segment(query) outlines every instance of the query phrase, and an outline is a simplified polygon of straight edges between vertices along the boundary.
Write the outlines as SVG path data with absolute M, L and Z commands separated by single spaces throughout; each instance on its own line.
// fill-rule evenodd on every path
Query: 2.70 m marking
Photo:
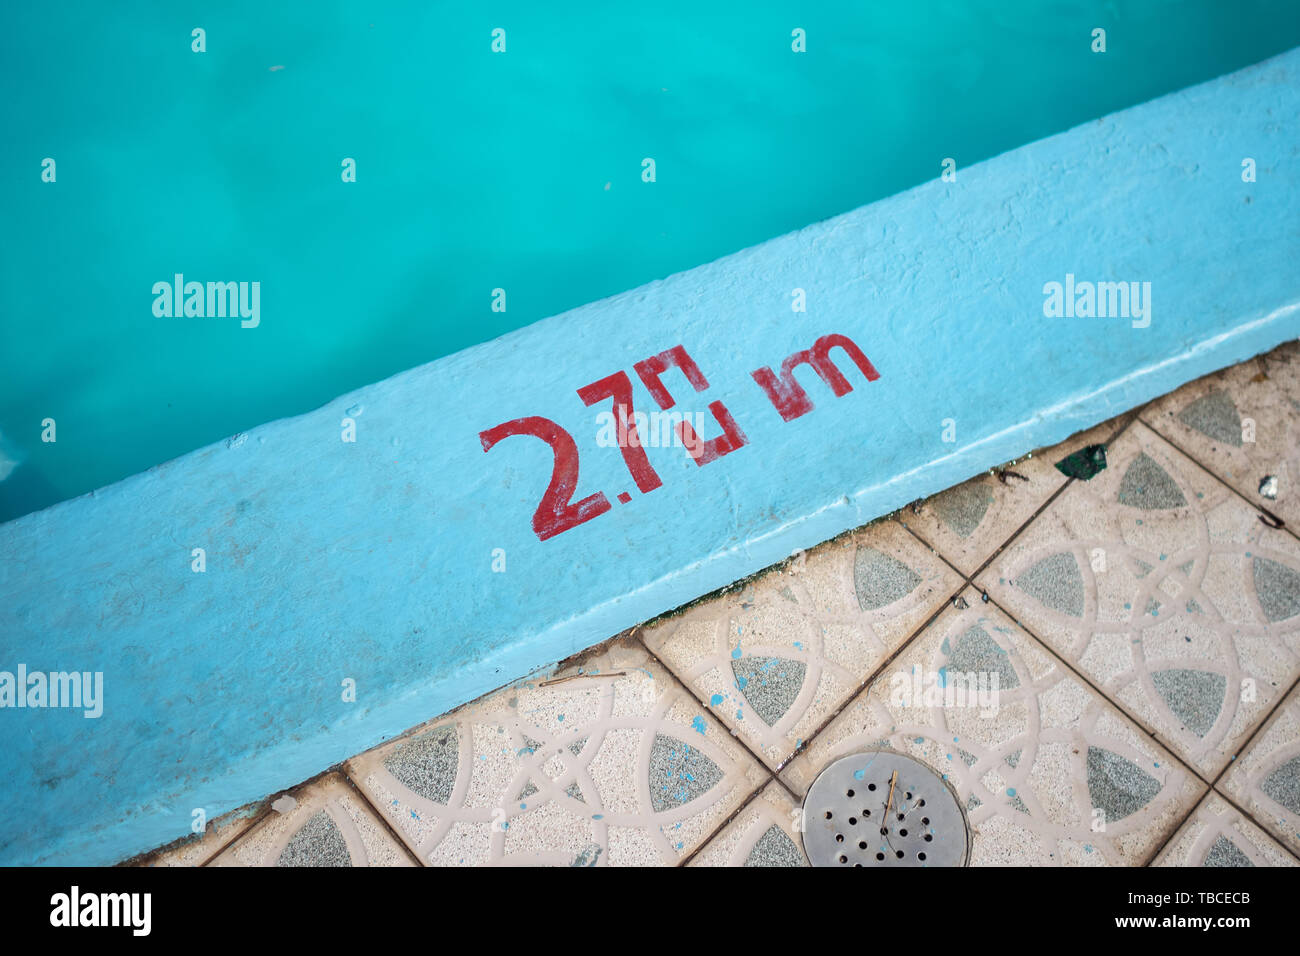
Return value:
M 602 491 L 574 501 L 579 478 L 579 450 L 572 436 L 556 422 L 537 415 L 510 420 L 479 433 L 482 448 L 486 453 L 507 437 L 522 435 L 536 437 L 551 446 L 554 461 L 551 478 L 532 519 L 532 528 L 542 542 L 611 510 L 611 504 Z M 871 383 L 881 376 L 851 338 L 834 333 L 818 339 L 812 348 L 793 353 L 782 363 L 780 377 L 767 367 L 751 374 L 785 423 L 812 411 L 814 405 L 794 376 L 794 369 L 803 363 L 812 367 L 838 398 L 853 390 L 850 382 L 830 359 L 831 348 L 842 349 Z M 619 434 L 628 436 L 619 443 L 625 466 L 641 494 L 662 487 L 662 480 L 652 466 L 637 434 L 631 379 L 625 371 L 619 371 L 576 390 L 579 397 L 588 407 L 611 398 Z M 634 370 L 662 411 L 671 409 L 677 403 L 660 378 L 670 367 L 679 369 L 697 394 L 710 388 L 707 379 L 681 344 L 634 364 Z M 708 464 L 748 444 L 748 439 L 723 402 L 714 400 L 708 406 L 723 434 L 703 441 L 688 421 L 677 422 L 677 435 L 698 467 Z

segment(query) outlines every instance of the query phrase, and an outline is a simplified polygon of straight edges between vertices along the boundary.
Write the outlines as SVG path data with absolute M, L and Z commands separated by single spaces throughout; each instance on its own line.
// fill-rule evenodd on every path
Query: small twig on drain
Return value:
M 888 818 L 897 776 L 897 769 L 891 775 L 890 788 L 884 813 L 887 822 Z

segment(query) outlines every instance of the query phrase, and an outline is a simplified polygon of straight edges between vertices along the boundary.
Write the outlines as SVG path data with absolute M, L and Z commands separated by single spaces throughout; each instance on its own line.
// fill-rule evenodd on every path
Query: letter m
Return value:
M 1097 300 L 1100 308 L 1103 295 L 1105 296 L 1105 312 L 1100 312 L 1101 317 L 1120 318 L 1129 318 L 1129 286 L 1127 282 L 1097 282 Z
M 206 285 L 206 317 L 235 317 L 238 313 L 238 304 L 239 284 L 235 282 L 210 282 Z
M 131 897 L 126 893 L 112 894 L 104 892 L 101 896 L 101 925 L 114 927 L 129 925 L 131 914 Z
M 50 687 L 51 697 L 65 707 L 82 707 L 82 681 L 80 672 L 56 672 L 51 674 Z
M 753 372 L 752 376 L 767 396 L 783 419 L 788 422 L 805 414 L 813 409 L 813 404 L 794 376 L 795 367 L 809 363 L 837 398 L 852 391 L 852 386 L 830 359 L 829 353 L 832 348 L 840 347 L 849 356 L 871 383 L 881 377 L 872 364 L 853 341 L 844 335 L 830 334 L 818 339 L 812 348 L 794 353 L 782 363 L 780 377 L 766 367 Z

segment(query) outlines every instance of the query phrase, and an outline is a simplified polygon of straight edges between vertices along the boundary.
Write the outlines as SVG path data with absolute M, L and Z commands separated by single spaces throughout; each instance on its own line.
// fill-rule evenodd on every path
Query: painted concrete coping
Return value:
M 196 807 L 212 816 L 297 782 L 406 728 L 818 542 L 1300 334 L 1300 50 L 1094 122 L 734 255 L 550 319 L 349 394 L 310 414 L 267 424 L 96 492 L 0 526 L 0 670 L 29 672 L 8 686 L 29 706 L 1 711 L 0 863 L 109 863 L 187 833 Z M 102 673 L 102 713 L 37 706 L 35 672 Z

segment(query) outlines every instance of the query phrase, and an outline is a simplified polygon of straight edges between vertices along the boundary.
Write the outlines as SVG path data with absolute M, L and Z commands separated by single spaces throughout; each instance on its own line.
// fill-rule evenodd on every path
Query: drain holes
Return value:
M 952 789 L 938 773 L 920 761 L 893 750 L 882 750 L 840 758 L 824 769 L 807 792 L 803 819 L 809 824 L 804 830 L 804 848 L 811 863 L 823 866 L 963 866 L 969 851 L 969 830 L 960 804 Z

